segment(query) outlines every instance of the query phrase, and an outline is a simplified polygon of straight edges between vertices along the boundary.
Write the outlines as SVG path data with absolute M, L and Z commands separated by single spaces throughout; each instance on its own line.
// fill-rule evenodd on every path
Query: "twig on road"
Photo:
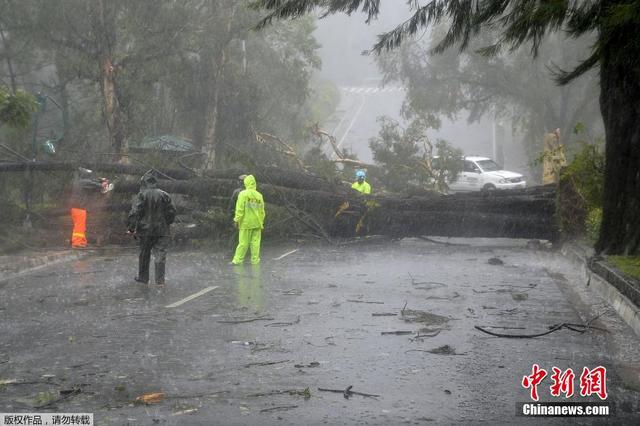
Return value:
M 416 341 L 419 339 L 421 340 L 425 338 L 428 338 L 437 336 L 441 331 L 442 330 L 437 330 L 432 333 L 428 334 L 420 334 L 419 332 L 413 337 L 408 339 L 412 342 Z
M 286 411 L 297 408 L 299 406 L 295 405 L 288 405 L 286 406 L 278 406 L 264 409 L 260 410 L 260 413 L 274 412 L 277 411 Z
M 350 396 L 355 395 L 359 395 L 359 396 L 375 398 L 380 397 L 380 395 L 363 393 L 350 390 L 354 387 L 351 385 L 346 388 L 347 389 L 341 390 L 336 389 L 318 388 L 319 391 L 338 393 L 342 393 L 345 398 L 345 399 L 349 399 Z
M 544 336 L 552 333 L 563 328 L 563 324 L 559 324 L 561 325 L 557 325 L 546 332 L 534 334 L 519 335 L 495 333 L 487 330 L 479 326 L 473 326 L 478 330 L 485 333 L 496 337 L 513 338 L 532 338 Z
M 70 398 L 81 393 L 82 392 L 80 388 L 74 388 L 72 389 L 59 391 L 60 397 L 54 399 L 44 404 L 34 406 L 35 409 L 40 409 L 44 408 L 49 407 Z
M 355 303 L 375 304 L 384 304 L 384 302 L 372 301 L 364 301 L 352 299 L 348 299 L 345 301 Z
M 223 320 L 217 321 L 218 323 L 233 324 L 247 323 L 249 322 L 265 320 L 272 320 L 275 318 L 271 317 L 265 316 L 262 316 L 258 317 L 245 319 L 233 320 Z
M 289 326 L 294 325 L 300 323 L 300 316 L 298 316 L 295 322 L 278 322 L 267 324 L 263 327 L 278 327 Z
M 588 321 L 584 324 L 565 323 L 550 325 L 548 331 L 542 333 L 517 335 L 513 334 L 509 334 L 495 333 L 487 330 L 479 326 L 475 326 L 473 327 L 484 333 L 497 337 L 512 338 L 534 338 L 544 336 L 565 328 L 575 332 L 582 333 L 590 329 L 600 330 L 598 331 L 608 332 L 608 330 L 598 327 L 592 326 L 589 324 L 603 314 L 601 314 L 596 317 Z
M 246 364 L 245 363 L 244 367 L 247 368 L 254 366 L 264 366 L 273 365 L 290 362 L 290 360 L 282 360 L 282 361 L 262 362 L 258 362 Z
M 422 240 L 438 244 L 440 244 L 452 246 L 469 246 L 469 244 L 454 243 L 438 241 L 424 236 L 417 236 L 417 238 Z
M 412 331 L 408 331 L 400 330 L 398 331 L 383 331 L 382 330 L 381 335 L 403 335 L 414 334 L 414 332 Z
M 259 397 L 275 395 L 283 395 L 285 394 L 293 396 L 302 396 L 306 399 L 310 399 L 311 395 L 309 388 L 306 388 L 301 390 L 299 389 L 274 390 L 266 392 L 247 395 L 247 397 Z

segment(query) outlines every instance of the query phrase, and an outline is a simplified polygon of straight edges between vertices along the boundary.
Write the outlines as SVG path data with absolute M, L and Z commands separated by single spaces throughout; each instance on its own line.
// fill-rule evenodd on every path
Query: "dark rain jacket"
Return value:
M 236 188 L 232 194 L 227 208 L 227 212 L 231 218 L 232 219 L 234 218 L 235 214 L 235 209 L 239 193 L 244 190 L 244 185 L 243 187 L 237 188 Z
M 169 194 L 155 187 L 156 182 L 154 177 L 145 176 L 139 193 L 134 201 L 128 217 L 128 229 L 135 232 L 141 236 L 169 236 L 169 226 L 175 221 L 176 209 Z

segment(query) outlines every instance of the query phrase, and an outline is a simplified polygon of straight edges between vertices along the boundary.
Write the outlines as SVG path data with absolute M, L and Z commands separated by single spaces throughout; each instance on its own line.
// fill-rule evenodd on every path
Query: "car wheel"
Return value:
M 496 187 L 492 184 L 486 184 L 482 189 L 483 192 L 492 192 L 496 190 Z

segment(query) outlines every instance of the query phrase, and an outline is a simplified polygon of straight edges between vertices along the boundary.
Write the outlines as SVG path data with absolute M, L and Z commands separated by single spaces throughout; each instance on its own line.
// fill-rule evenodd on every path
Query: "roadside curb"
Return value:
M 579 265 L 588 286 L 596 290 L 601 297 L 611 305 L 625 322 L 640 336 L 640 285 L 636 282 L 623 276 L 605 262 L 591 258 L 595 252 L 590 248 L 573 242 L 564 244 L 561 249 L 562 254 Z
M 0 256 L 0 282 L 8 280 L 29 272 L 54 264 L 74 260 L 78 260 L 89 255 L 87 252 L 78 252 L 70 250 L 55 252 L 40 255 L 4 256 Z

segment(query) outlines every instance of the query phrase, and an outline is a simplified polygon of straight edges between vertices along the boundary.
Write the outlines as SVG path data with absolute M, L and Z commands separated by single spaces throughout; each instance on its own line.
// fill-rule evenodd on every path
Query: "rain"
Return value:
M 328 0 L 139 0 L 128 2 L 96 0 L 0 1 L 0 424 L 154 425 L 443 424 L 632 424 L 640 413 L 640 153 L 636 112 L 640 95 L 635 1 L 622 5 L 528 2 L 523 0 L 463 2 Z

